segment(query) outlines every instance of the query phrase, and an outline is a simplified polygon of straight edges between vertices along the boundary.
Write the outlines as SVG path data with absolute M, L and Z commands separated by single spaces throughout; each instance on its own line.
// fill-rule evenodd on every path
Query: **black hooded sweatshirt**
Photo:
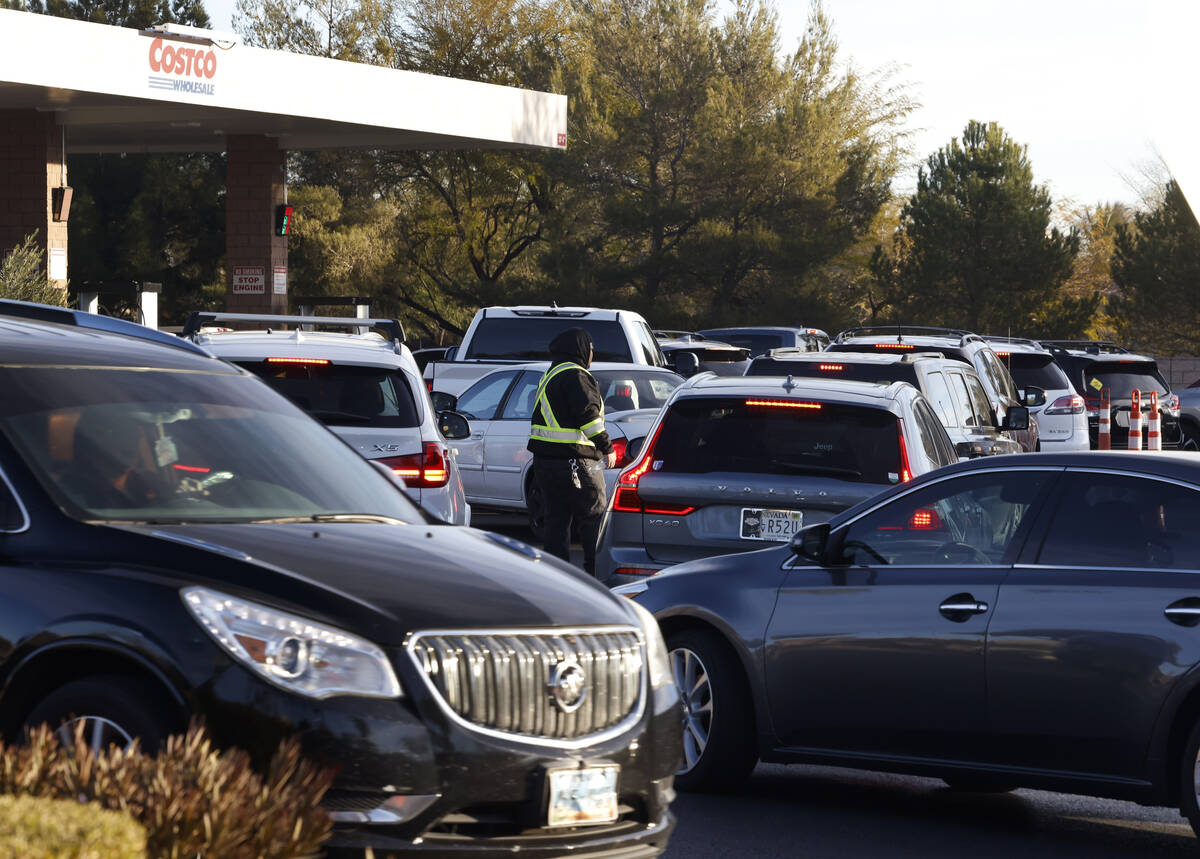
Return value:
M 546 386 L 546 396 L 556 419 L 563 428 L 579 429 L 603 416 L 603 401 L 595 378 L 586 370 L 568 369 L 558 373 Z M 535 456 L 560 459 L 575 458 L 598 459 L 613 451 L 613 446 L 602 422 L 597 433 L 590 435 L 591 445 L 545 441 L 531 437 L 527 447 Z M 550 342 L 551 364 L 547 374 L 563 363 L 573 363 L 583 367 L 587 366 L 592 344 L 591 336 L 583 328 L 571 328 L 560 333 Z M 548 425 L 539 403 L 535 405 L 530 425 Z

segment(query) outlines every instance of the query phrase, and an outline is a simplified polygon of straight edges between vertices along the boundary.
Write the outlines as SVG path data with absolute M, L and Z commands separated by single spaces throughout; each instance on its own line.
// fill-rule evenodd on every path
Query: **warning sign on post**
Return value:
M 282 295 L 287 295 L 287 268 L 277 266 L 273 268 L 273 294 Z
M 235 266 L 233 270 L 232 289 L 232 294 L 261 294 L 266 292 L 266 284 L 265 267 L 257 266 Z

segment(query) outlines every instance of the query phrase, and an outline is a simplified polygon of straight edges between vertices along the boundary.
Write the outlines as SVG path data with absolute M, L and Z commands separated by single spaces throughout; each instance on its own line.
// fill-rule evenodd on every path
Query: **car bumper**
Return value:
M 329 848 L 361 857 L 365 847 L 398 855 L 439 856 L 558 856 L 563 855 L 654 856 L 663 850 L 675 823 L 668 806 L 674 797 L 673 774 L 681 758 L 678 701 L 673 685 L 649 693 L 644 714 L 627 732 L 581 749 L 559 749 L 523 739 L 490 737 L 450 720 L 427 687 L 413 676 L 416 669 L 398 654 L 392 658 L 407 694 L 401 701 L 338 697 L 316 702 L 275 688 L 233 664 L 193 694 L 193 705 L 218 744 L 246 747 L 261 767 L 282 738 L 298 735 L 307 758 L 338 773 L 323 805 L 331 812 L 349 812 L 350 822 L 337 822 Z M 571 828 L 545 827 L 546 770 L 586 764 L 619 765 L 619 817 L 615 823 Z M 379 823 L 355 822 L 354 812 L 368 814 L 396 796 L 435 797 L 409 821 Z

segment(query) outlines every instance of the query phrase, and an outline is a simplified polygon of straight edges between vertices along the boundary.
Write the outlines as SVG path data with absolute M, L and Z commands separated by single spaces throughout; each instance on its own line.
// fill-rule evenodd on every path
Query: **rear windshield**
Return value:
M 743 333 L 731 333 L 727 334 L 720 331 L 713 331 L 704 334 L 712 339 L 749 350 L 751 356 L 761 355 L 773 349 L 795 345 L 795 338 L 789 338 L 789 342 L 785 343 L 783 335 L 762 333 L 749 334 Z
M 465 358 L 528 361 L 550 359 L 549 344 L 559 333 L 570 328 L 582 328 L 588 332 L 593 342 L 594 361 L 633 362 L 628 339 L 618 320 L 585 320 L 567 317 L 492 317 L 481 319 L 474 333 Z
M 760 358 L 753 361 L 746 375 L 751 376 L 784 376 L 789 375 L 806 378 L 829 378 L 868 382 L 885 383 L 903 381 L 919 387 L 914 367 L 910 364 L 902 363 L 886 364 L 839 362 L 834 358 L 824 361 L 791 361 Z
M 1023 389 L 1034 386 L 1047 390 L 1070 389 L 1070 383 L 1065 374 L 1050 355 L 1032 354 L 1012 354 L 1008 356 L 1000 355 L 1000 359 L 1008 369 L 1018 389 Z
M 893 340 L 881 342 L 852 341 L 828 345 L 826 351 L 834 352 L 859 352 L 879 354 L 904 354 L 916 352 L 940 353 L 944 356 L 970 364 L 971 360 L 967 353 L 955 346 L 947 345 L 919 345 L 905 341 L 899 343 Z
M 1120 362 L 1108 363 L 1096 362 L 1085 367 L 1083 371 L 1084 390 L 1090 395 L 1098 395 L 1102 389 L 1109 388 L 1111 399 L 1130 399 L 1134 389 L 1140 390 L 1143 394 L 1151 392 L 1166 393 L 1169 389 L 1153 364 L 1148 362 Z
M 330 426 L 351 426 L 401 428 L 418 427 L 421 420 L 412 392 L 401 370 L 348 365 L 271 363 L 265 362 L 237 362 L 262 379 L 275 390 L 317 419 Z
M 813 402 L 811 407 L 749 405 L 752 398 L 684 398 L 671 407 L 653 448 L 653 467 L 655 471 L 692 474 L 719 472 L 827 476 L 848 481 L 879 484 L 898 483 L 900 465 L 897 417 L 882 409 Z

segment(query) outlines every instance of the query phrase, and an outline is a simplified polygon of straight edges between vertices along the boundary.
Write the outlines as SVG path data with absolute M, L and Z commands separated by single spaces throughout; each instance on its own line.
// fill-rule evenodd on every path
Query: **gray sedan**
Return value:
M 958 788 L 1001 791 L 1023 786 L 1177 806 L 1197 829 L 1200 811 L 1200 460 L 1182 453 L 1091 452 L 986 458 L 950 466 L 898 487 L 797 534 L 791 545 L 682 564 L 644 582 L 620 588 L 657 615 L 685 704 L 686 763 L 675 784 L 691 790 L 725 790 L 748 774 L 756 761 L 805 762 L 937 776 Z

